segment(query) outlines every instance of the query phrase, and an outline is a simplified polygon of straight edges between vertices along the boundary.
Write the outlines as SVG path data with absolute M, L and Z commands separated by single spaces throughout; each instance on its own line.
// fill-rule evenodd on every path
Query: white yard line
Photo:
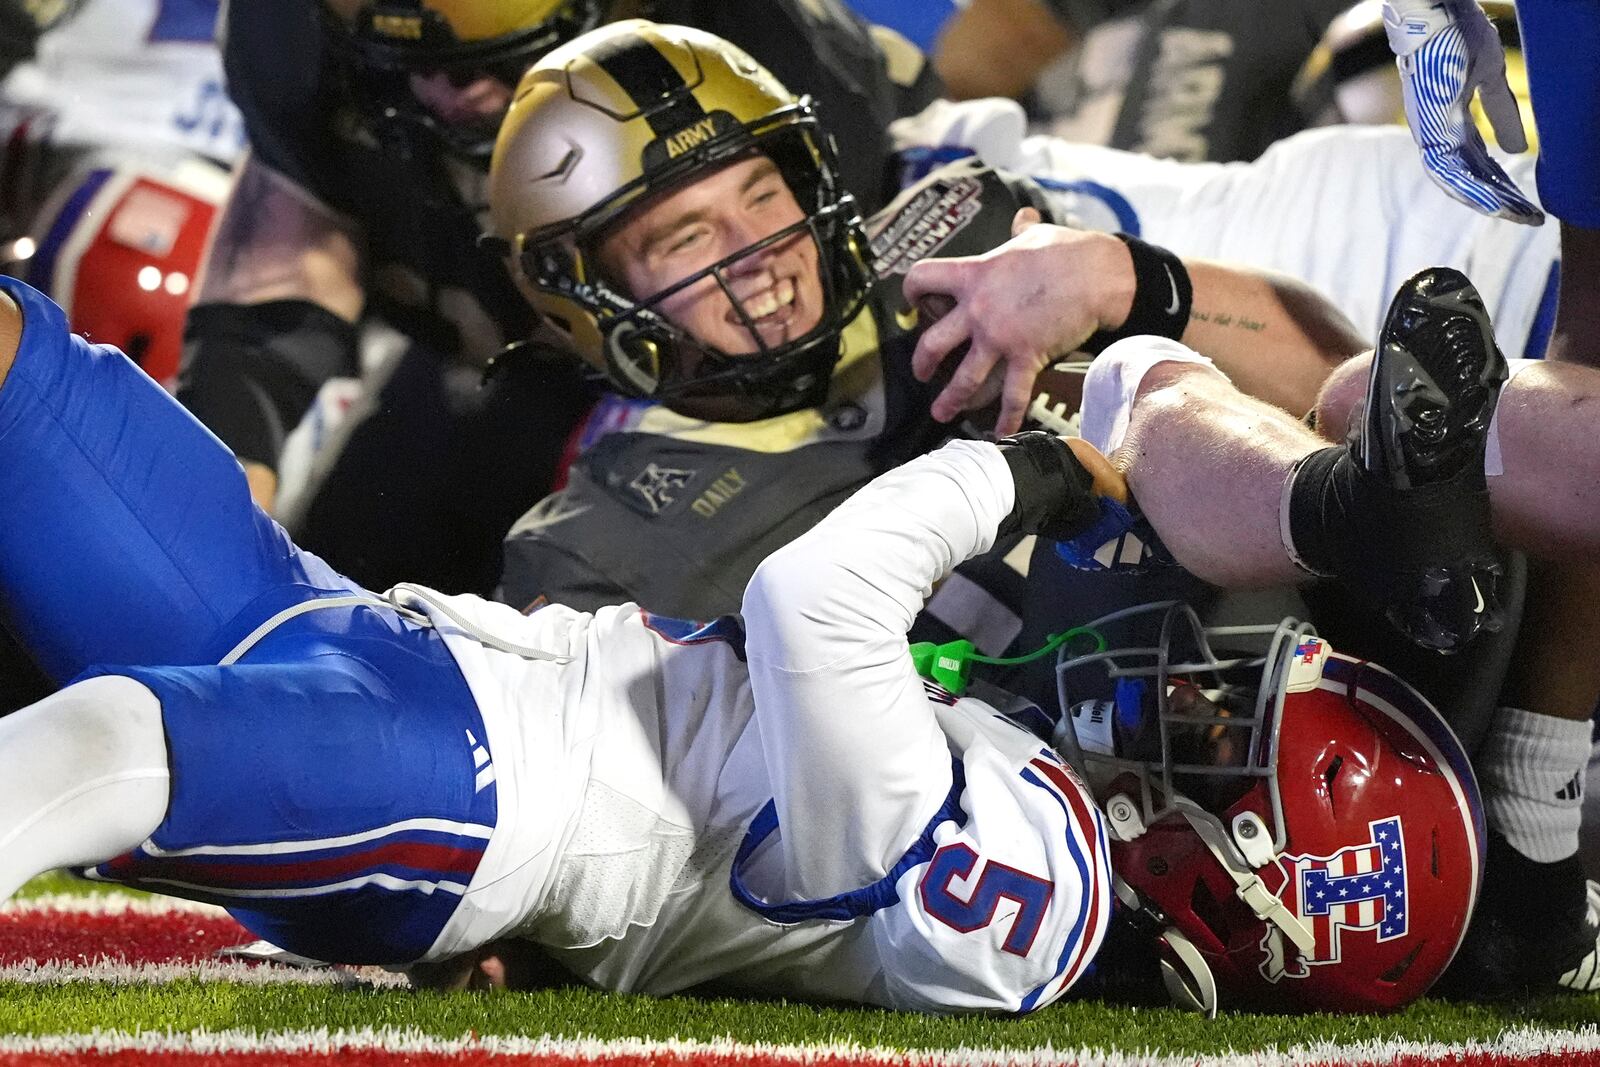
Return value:
M 27 962 L 0 967 L 0 981 L 36 985 L 61 984 L 166 984 L 182 980 L 226 982 L 250 985 L 329 985 L 355 988 L 406 987 L 406 976 L 374 967 L 308 969 L 265 964 L 253 965 L 236 961 L 212 960 L 184 963 L 131 963 L 102 960 L 85 964 L 54 962 Z
M 1600 1053 L 1600 1033 L 1590 1026 L 1580 1031 L 1509 1030 L 1493 1041 L 1455 1045 L 1404 1040 L 1369 1041 L 1344 1045 L 1325 1043 L 1278 1051 L 1261 1051 L 1205 1056 L 1112 1052 L 1088 1049 L 990 1050 L 968 1049 L 910 1052 L 864 1047 L 850 1043 L 800 1046 L 720 1041 L 713 1042 L 493 1037 L 438 1038 L 414 1031 L 380 1030 L 338 1031 L 294 1031 L 260 1035 L 242 1031 L 128 1034 L 117 1032 L 53 1036 L 0 1038 L 0 1053 L 82 1054 L 87 1051 L 214 1054 L 236 1052 L 335 1054 L 355 1049 L 440 1056 L 470 1052 L 520 1058 L 575 1058 L 600 1062 L 619 1057 L 715 1061 L 724 1064 L 746 1058 L 809 1064 L 824 1061 L 915 1067 L 1283 1067 L 1386 1065 L 1401 1057 L 1445 1063 L 1471 1063 L 1480 1058 L 1501 1063 L 1559 1054 Z
M 137 914 L 147 915 L 192 914 L 213 917 L 226 917 L 226 911 L 215 905 L 170 897 L 128 895 L 108 893 L 86 894 L 48 894 L 0 902 L 0 915 L 29 914 L 43 912 L 64 912 L 76 914 L 106 915 Z

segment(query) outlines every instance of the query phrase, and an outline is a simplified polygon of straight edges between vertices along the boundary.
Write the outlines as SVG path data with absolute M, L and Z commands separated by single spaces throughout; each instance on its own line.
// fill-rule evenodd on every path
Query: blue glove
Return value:
M 1504 53 L 1495 29 L 1474 0 L 1385 0 L 1384 23 L 1401 78 L 1406 116 L 1430 177 L 1448 195 L 1482 213 L 1530 225 L 1541 225 L 1544 213 L 1525 196 L 1489 154 L 1468 108 L 1476 91 L 1500 146 L 1508 152 L 1522 152 L 1528 148 L 1517 103 L 1507 83 Z
M 1075 569 L 1089 571 L 1137 571 L 1152 566 L 1173 566 L 1175 561 L 1148 521 L 1134 503 L 1124 505 L 1109 497 L 1099 497 L 1099 518 L 1093 525 L 1069 541 L 1057 542 L 1055 548 L 1058 556 Z

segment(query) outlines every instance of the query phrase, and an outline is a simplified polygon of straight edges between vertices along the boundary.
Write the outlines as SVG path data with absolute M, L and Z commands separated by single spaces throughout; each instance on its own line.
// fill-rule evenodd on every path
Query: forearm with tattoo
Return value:
M 1186 260 L 1194 291 L 1189 323 L 1181 340 L 1214 361 L 1242 391 L 1299 415 L 1313 407 L 1320 386 L 1332 369 L 1347 358 L 1371 347 L 1344 315 L 1321 293 L 1300 281 L 1281 274 L 1209 262 Z

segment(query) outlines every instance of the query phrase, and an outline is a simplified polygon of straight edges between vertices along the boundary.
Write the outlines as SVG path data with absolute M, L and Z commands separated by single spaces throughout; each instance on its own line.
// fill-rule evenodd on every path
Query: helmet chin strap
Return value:
M 1259 919 L 1281 930 L 1295 946 L 1308 956 L 1315 953 L 1315 935 L 1307 924 L 1287 908 L 1279 898 L 1267 888 L 1223 828 L 1219 820 L 1186 800 L 1180 800 L 1175 806 L 1189 823 L 1201 840 L 1213 854 L 1236 885 L 1236 894 Z
M 1236 885 L 1236 894 L 1260 920 L 1279 930 L 1306 955 L 1315 952 L 1315 937 L 1308 925 L 1286 907 L 1256 874 L 1255 868 L 1264 866 L 1275 858 L 1265 828 L 1255 816 L 1247 813 L 1236 820 L 1236 829 L 1245 840 L 1242 846 L 1231 838 L 1218 819 L 1180 794 L 1174 794 L 1169 810 L 1181 814 Z M 1146 828 L 1137 806 L 1126 794 L 1118 793 L 1104 804 L 1109 830 L 1120 840 L 1131 841 L 1142 835 Z
M 1167 927 L 1160 933 L 1160 942 L 1165 950 L 1160 957 L 1160 966 L 1163 982 L 1174 1005 L 1181 1009 L 1200 1013 L 1209 1019 L 1216 1018 L 1220 1001 L 1215 979 L 1204 957 L 1188 938 L 1175 927 Z

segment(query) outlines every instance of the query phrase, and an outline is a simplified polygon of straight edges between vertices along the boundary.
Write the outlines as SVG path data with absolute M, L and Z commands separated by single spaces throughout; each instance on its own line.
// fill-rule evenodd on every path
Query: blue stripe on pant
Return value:
M 479 765 L 493 766 L 480 715 L 443 637 L 386 611 L 356 607 L 322 610 L 287 622 L 235 666 L 109 667 L 150 687 L 161 703 L 173 777 L 168 815 L 145 847 L 94 869 L 92 875 L 225 906 L 255 935 L 312 958 L 354 963 L 404 963 L 421 958 L 435 941 L 476 870 L 497 816 L 497 789 Z

